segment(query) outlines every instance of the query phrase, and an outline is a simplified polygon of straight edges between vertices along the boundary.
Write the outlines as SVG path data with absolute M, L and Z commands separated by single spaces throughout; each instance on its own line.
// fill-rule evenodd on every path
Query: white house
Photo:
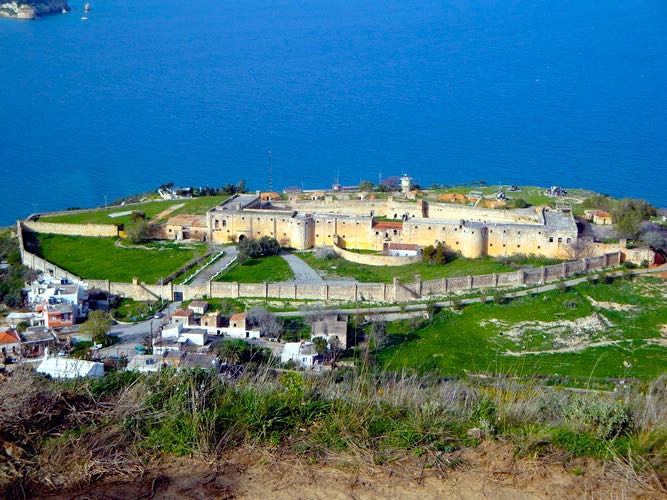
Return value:
M 188 345 L 204 346 L 208 341 L 208 335 L 206 329 L 184 329 L 181 333 L 178 338 L 178 342 Z
M 260 330 L 252 330 L 247 328 L 246 316 L 245 313 L 238 313 L 232 315 L 229 320 L 229 326 L 226 328 L 215 329 L 221 331 L 223 334 L 233 338 L 254 339 L 260 339 Z
M 88 293 L 86 288 L 80 283 L 73 282 L 67 279 L 57 279 L 43 274 L 38 280 L 32 282 L 28 294 L 28 301 L 32 307 L 44 304 L 56 305 L 59 304 L 68 304 L 72 305 L 77 319 L 82 319 L 86 317 L 88 313 Z
M 291 361 L 295 362 L 296 364 L 305 368 L 310 368 L 314 366 L 317 353 L 312 342 L 292 342 L 284 344 L 284 348 L 281 354 L 281 361 L 284 363 Z
M 57 356 L 51 357 L 48 356 L 48 349 L 46 349 L 44 358 L 36 370 L 39 373 L 58 379 L 71 379 L 83 377 L 95 378 L 104 376 L 104 367 L 103 363 L 89 361 Z
M 128 364 L 125 370 L 132 371 L 138 371 L 143 373 L 150 372 L 156 372 L 160 370 L 161 364 L 159 360 L 153 355 L 137 355 L 129 359 Z

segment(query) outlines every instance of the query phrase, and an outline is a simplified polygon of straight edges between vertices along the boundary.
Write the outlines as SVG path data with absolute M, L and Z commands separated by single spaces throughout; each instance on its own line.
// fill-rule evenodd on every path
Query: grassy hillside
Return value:
M 102 224 L 125 224 L 131 222 L 130 214 L 118 217 L 108 217 L 111 214 L 135 210 L 143 212 L 148 219 L 152 219 L 161 213 L 173 209 L 155 222 L 162 222 L 169 218 L 179 214 L 188 214 L 199 215 L 204 214 L 211 208 L 225 200 L 228 196 L 210 196 L 179 200 L 166 200 L 154 201 L 126 206 L 117 206 L 112 208 L 73 213 L 65 213 L 42 217 L 41 221 L 56 223 L 89 224 L 87 223 Z
M 414 329 L 409 325 L 394 325 L 389 339 L 390 345 L 378 355 L 386 369 L 409 369 L 421 372 L 434 371 L 443 375 L 462 375 L 476 373 L 499 373 L 522 376 L 540 376 L 576 384 L 630 378 L 645 380 L 667 373 L 667 300 L 667 282 L 654 278 L 639 278 L 632 280 L 618 279 L 611 283 L 581 284 L 572 289 L 516 299 L 506 304 L 486 303 L 467 306 L 462 311 L 443 311 L 430 322 Z

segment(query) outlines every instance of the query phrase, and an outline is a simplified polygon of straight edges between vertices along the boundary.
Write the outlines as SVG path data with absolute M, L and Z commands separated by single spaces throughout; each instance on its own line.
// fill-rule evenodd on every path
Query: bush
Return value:
M 631 422 L 631 417 L 628 407 L 617 401 L 606 401 L 585 397 L 575 399 L 563 409 L 563 415 L 566 420 L 587 430 L 593 432 L 599 439 L 610 439 L 625 433 L 629 430 Z

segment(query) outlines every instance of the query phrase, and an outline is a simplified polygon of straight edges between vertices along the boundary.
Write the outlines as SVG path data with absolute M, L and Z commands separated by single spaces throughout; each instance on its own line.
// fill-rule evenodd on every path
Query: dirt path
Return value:
M 186 203 L 181 203 L 172 206 L 164 210 L 153 217 L 150 221 L 152 223 L 157 223 L 161 220 L 166 218 L 170 214 L 174 211 L 184 206 L 185 204 Z
M 545 459 L 517 458 L 511 445 L 495 442 L 484 442 L 478 448 L 452 453 L 458 467 L 425 468 L 419 458 L 411 457 L 381 466 L 373 466 L 362 469 L 309 463 L 305 461 L 254 450 L 237 450 L 218 463 L 179 459 L 152 465 L 144 476 L 132 481 L 111 481 L 90 486 L 76 493 L 42 498 L 97 498 L 101 499 L 142 498 L 173 499 L 177 498 L 322 499 L 433 499 L 448 498 L 467 499 L 490 498 L 498 499 L 593 498 L 660 498 L 664 492 L 658 489 L 637 490 L 632 483 L 620 480 L 613 470 L 604 470 L 600 464 L 583 460 L 564 460 L 556 456 Z

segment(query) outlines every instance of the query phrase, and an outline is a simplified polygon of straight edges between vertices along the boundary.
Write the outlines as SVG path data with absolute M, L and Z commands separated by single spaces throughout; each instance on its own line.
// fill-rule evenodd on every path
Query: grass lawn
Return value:
M 648 380 L 667 372 L 667 348 L 661 343 L 661 326 L 667 324 L 667 303 L 663 295 L 667 290 L 667 284 L 652 278 L 629 280 L 619 279 L 610 284 L 581 284 L 573 289 L 518 299 L 506 304 L 485 303 L 467 306 L 460 312 L 444 311 L 436 315 L 433 321 L 414 328 L 404 325 L 403 331 L 389 336 L 390 345 L 378 354 L 384 367 L 391 369 L 414 369 L 421 372 L 433 371 L 443 375 L 462 375 L 468 373 L 501 373 L 522 376 L 546 376 L 579 384 L 611 378 L 634 378 Z M 604 327 L 581 332 L 572 322 L 597 317 L 602 319 Z M 557 321 L 570 323 L 560 330 L 554 329 Z M 631 305 L 631 309 L 619 310 L 617 304 Z M 593 305 L 591 298 L 604 304 Z M 519 326 L 521 334 L 513 334 Z M 568 345 L 579 346 L 569 350 Z
M 191 199 L 177 200 L 164 200 L 147 202 L 139 205 L 133 205 L 126 207 L 116 207 L 94 211 L 46 216 L 40 219 L 46 222 L 61 223 L 86 224 L 90 223 L 99 224 L 125 224 L 130 222 L 130 215 L 112 218 L 109 214 L 133 210 L 143 212 L 149 220 L 150 219 L 171 207 L 183 204 L 183 206 L 173 211 L 166 217 L 160 219 L 160 222 L 179 214 L 205 214 L 207 210 L 220 203 L 225 200 L 228 196 L 212 196 L 208 197 L 200 197 Z
M 217 277 L 215 281 L 228 282 L 251 283 L 274 282 L 286 281 L 292 279 L 294 276 L 292 271 L 288 264 L 282 257 L 276 255 L 274 256 L 247 259 L 243 264 L 233 266 Z
M 380 282 L 391 283 L 395 275 L 402 282 L 414 282 L 416 274 L 420 274 L 423 280 L 428 280 L 451 277 L 508 272 L 516 269 L 518 263 L 522 266 L 535 266 L 546 265 L 557 262 L 549 259 L 528 258 L 518 259 L 506 262 L 500 259 L 485 258 L 475 259 L 458 258 L 444 265 L 425 263 L 418 263 L 392 267 L 363 265 L 347 261 L 339 257 L 328 259 L 318 259 L 313 252 L 301 252 L 295 254 L 315 269 L 326 273 L 326 277 L 350 277 L 362 282 Z
M 512 199 L 522 198 L 531 205 L 536 206 L 546 205 L 553 206 L 558 198 L 549 197 L 544 195 L 545 187 L 524 186 L 520 186 L 518 191 L 511 192 L 507 191 L 508 185 L 504 185 L 506 195 Z M 428 194 L 435 195 L 446 193 L 454 193 L 467 195 L 472 191 L 481 192 L 485 197 L 490 197 L 499 190 L 500 186 L 494 185 L 481 187 L 471 186 L 453 186 L 448 188 L 429 190 Z M 573 204 L 573 209 L 578 206 L 577 200 L 581 200 L 592 195 L 592 191 L 580 189 L 567 189 L 569 195 L 563 200 Z
M 205 252 L 205 245 L 189 246 L 180 248 L 171 246 L 163 249 L 148 250 L 136 248 L 119 248 L 114 245 L 115 238 L 100 238 L 46 234 L 38 234 L 39 256 L 83 278 L 96 279 L 108 279 L 112 281 L 131 282 L 134 276 L 147 283 L 157 283 L 161 277 L 165 277 L 181 268 L 196 255 Z
M 123 298 L 113 310 L 113 317 L 117 320 L 125 322 L 131 322 L 142 321 L 154 315 L 157 311 L 159 307 L 159 302 L 143 302 L 127 298 Z

